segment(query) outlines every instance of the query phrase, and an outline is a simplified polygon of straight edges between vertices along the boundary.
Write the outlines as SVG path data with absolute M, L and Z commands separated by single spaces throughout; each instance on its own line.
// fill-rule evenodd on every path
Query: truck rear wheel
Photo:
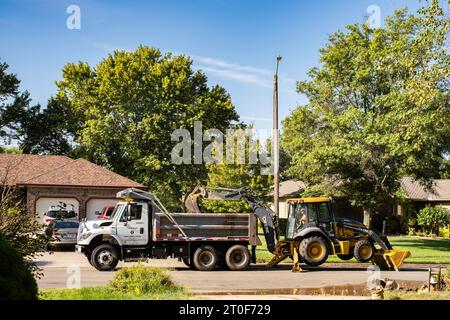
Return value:
M 91 258 L 91 263 L 97 270 L 102 271 L 110 271 L 114 270 L 117 265 L 119 261 L 119 256 L 117 250 L 111 245 L 107 244 L 103 244 L 95 248 L 92 253 Z
M 354 248 L 354 255 L 356 259 L 360 262 L 367 262 L 371 260 L 375 252 L 375 248 L 374 248 L 373 244 L 366 240 L 362 240 L 358 242 L 357 242 Z
M 214 270 L 217 264 L 218 260 L 218 256 L 216 250 L 211 246 L 200 246 L 195 252 L 193 256 L 193 263 L 196 269 L 200 271 L 210 271 Z
M 236 245 L 229 248 L 226 253 L 225 257 L 225 261 L 229 269 L 235 271 L 241 271 L 247 269 L 251 261 L 251 256 L 249 252 L 248 248 L 242 245 Z
M 317 266 L 322 264 L 327 261 L 328 255 L 328 248 L 326 242 L 326 240 L 321 237 L 315 236 L 311 236 L 313 237 L 307 238 L 302 240 L 299 246 L 299 251 L 301 257 L 305 263 L 311 266 Z

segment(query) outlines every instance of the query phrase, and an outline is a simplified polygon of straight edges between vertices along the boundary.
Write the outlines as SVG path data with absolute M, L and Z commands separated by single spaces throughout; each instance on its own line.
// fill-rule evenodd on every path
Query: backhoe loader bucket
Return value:
M 373 263 L 378 266 L 382 270 L 392 270 L 399 271 L 405 259 L 411 256 L 411 254 L 409 251 L 393 250 L 389 250 L 385 251 L 380 249 L 374 255 L 372 259 Z

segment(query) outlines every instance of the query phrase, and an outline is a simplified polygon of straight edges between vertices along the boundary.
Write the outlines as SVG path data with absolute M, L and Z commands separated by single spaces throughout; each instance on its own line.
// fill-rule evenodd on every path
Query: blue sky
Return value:
M 11 71 L 17 74 L 22 83 L 22 89 L 29 90 L 34 101 L 45 105 L 47 100 L 56 90 L 55 81 L 61 79 L 61 69 L 68 62 L 86 61 L 93 66 L 115 49 L 132 50 L 140 44 L 157 47 L 164 51 L 187 54 L 193 58 L 195 67 L 203 70 L 207 75 L 211 85 L 218 84 L 226 88 L 230 94 L 242 120 L 248 123 L 252 122 L 260 129 L 272 128 L 272 81 L 276 55 L 280 53 L 284 57 L 280 67 L 280 118 L 284 119 L 298 103 L 304 103 L 305 99 L 295 92 L 295 81 L 305 79 L 309 68 L 318 65 L 319 57 L 318 49 L 326 43 L 328 35 L 350 23 L 363 22 L 367 9 L 371 4 L 380 7 L 382 20 L 397 8 L 407 6 L 414 11 L 422 4 L 417 0 L 362 0 L 310 1 L 288 0 L 283 1 L 251 0 L 168 0 L 136 1 L 100 0 L 96 1 L 78 0 L 0 0 L 0 60 L 8 63 Z M 73 4 L 79 6 L 81 11 L 81 30 L 70 30 L 66 27 L 67 7 Z

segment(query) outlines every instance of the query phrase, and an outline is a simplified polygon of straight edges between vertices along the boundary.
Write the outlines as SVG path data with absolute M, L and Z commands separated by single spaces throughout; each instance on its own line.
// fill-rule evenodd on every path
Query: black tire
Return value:
M 218 261 L 218 256 L 216 250 L 211 246 L 200 246 L 195 252 L 193 256 L 193 264 L 197 270 L 202 271 L 210 271 L 214 270 L 217 265 Z
M 117 250 L 111 245 L 107 244 L 103 244 L 95 248 L 92 253 L 91 258 L 91 263 L 97 270 L 102 271 L 113 271 L 117 265 L 119 261 L 119 255 Z
M 375 248 L 374 248 L 373 244 L 366 240 L 362 240 L 358 242 L 357 242 L 354 248 L 354 255 L 356 259 L 360 262 L 367 262 L 371 260 L 375 252 Z
M 251 262 L 251 256 L 248 248 L 242 245 L 234 245 L 228 249 L 225 255 L 225 260 L 226 264 L 230 270 L 235 271 L 242 271 L 248 269 Z
M 354 254 L 352 253 L 348 253 L 350 254 L 339 254 L 337 255 L 341 260 L 346 261 L 351 260 L 354 256 Z
M 312 237 L 308 238 L 302 240 L 299 246 L 299 252 L 302 259 L 305 263 L 311 266 L 318 266 L 322 264 L 327 261 L 328 255 L 328 247 L 325 239 L 317 236 Z

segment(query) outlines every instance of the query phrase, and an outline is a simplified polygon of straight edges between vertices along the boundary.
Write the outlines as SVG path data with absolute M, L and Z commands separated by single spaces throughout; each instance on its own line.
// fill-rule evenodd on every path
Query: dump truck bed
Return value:
M 152 240 L 156 241 L 245 241 L 252 245 L 260 245 L 261 243 L 257 234 L 257 222 L 256 217 L 252 214 L 245 214 L 229 213 L 225 214 L 209 213 L 171 213 L 171 217 L 175 220 L 179 227 L 172 223 L 166 215 L 162 213 L 156 213 L 153 217 L 153 225 Z M 184 231 L 186 237 L 183 235 L 179 228 Z

